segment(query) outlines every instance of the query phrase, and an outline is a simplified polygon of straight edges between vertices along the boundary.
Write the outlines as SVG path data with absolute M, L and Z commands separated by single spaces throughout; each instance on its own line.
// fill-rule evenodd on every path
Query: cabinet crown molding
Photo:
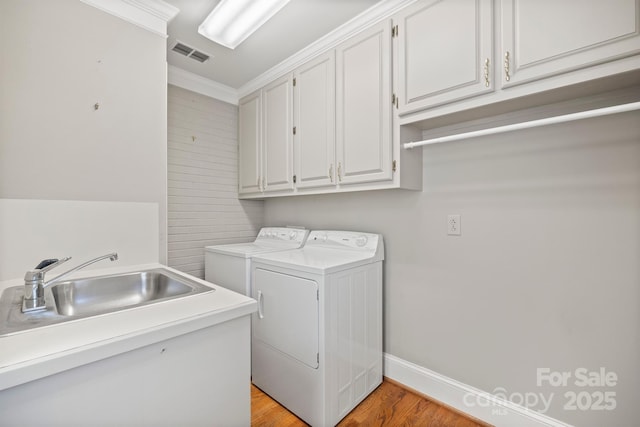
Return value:
M 377 23 L 384 19 L 389 18 L 397 12 L 407 6 L 418 0 L 387 0 L 378 3 L 354 18 L 278 64 L 256 78 L 250 81 L 238 89 L 238 97 L 241 98 L 259 89 L 279 77 L 291 71 L 317 56 L 337 46 L 342 42 Z

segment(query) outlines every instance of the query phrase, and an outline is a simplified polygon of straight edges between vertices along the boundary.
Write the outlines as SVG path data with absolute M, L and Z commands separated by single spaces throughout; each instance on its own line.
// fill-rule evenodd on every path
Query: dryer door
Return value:
M 315 281 L 259 268 L 254 270 L 253 287 L 253 297 L 258 301 L 259 309 L 258 313 L 253 315 L 253 338 L 262 342 L 298 360 L 311 368 L 318 368 L 319 334 L 319 318 L 318 285 Z

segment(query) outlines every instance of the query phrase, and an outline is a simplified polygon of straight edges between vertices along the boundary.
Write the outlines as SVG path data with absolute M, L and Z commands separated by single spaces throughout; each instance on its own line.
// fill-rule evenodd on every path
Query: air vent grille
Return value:
M 209 56 L 203 53 L 198 51 L 193 51 L 190 57 L 201 62 L 204 62 L 209 59 Z
M 180 42 L 176 42 L 174 46 L 170 49 L 173 51 L 188 57 L 202 63 L 206 61 L 211 58 L 211 55 L 205 53 L 197 50 L 185 44 Z
M 171 49 L 174 51 L 183 55 L 188 56 L 195 50 L 181 43 L 176 43 L 176 45 Z

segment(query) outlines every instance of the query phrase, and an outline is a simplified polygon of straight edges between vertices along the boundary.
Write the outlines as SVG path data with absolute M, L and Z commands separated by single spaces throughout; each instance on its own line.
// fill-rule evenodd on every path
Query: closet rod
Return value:
M 427 145 L 455 141 L 489 135 L 497 134 L 524 129 L 573 121 L 590 118 L 603 116 L 636 110 L 640 110 L 640 102 L 625 104 L 603 108 L 536 120 L 474 131 L 429 139 L 421 141 L 404 143 L 403 146 L 406 149 Z

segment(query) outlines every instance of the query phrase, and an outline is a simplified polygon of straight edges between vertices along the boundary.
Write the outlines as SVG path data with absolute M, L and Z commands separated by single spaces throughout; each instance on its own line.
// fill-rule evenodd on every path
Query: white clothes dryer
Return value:
M 252 260 L 252 295 L 258 302 L 258 313 L 254 313 L 252 319 L 252 382 L 257 386 L 303 420 L 313 426 L 334 426 L 382 382 L 382 263 L 384 256 L 383 237 L 377 234 L 342 231 L 313 230 L 301 249 L 256 255 Z
M 205 280 L 223 287 L 251 297 L 250 280 L 250 273 L 251 257 L 255 255 L 299 248 L 303 245 L 309 233 L 309 230 L 285 227 L 263 227 L 253 242 L 211 246 L 205 247 Z

